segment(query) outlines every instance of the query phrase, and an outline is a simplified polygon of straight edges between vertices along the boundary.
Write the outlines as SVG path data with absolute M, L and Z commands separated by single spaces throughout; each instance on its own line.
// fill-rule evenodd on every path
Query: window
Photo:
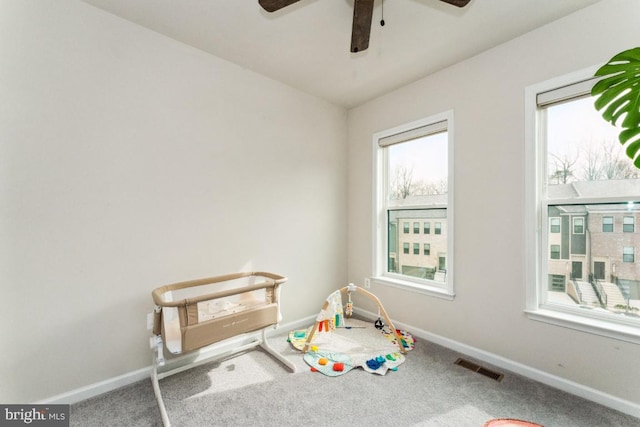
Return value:
M 596 68 L 584 71 L 528 87 L 525 92 L 526 106 L 526 278 L 527 282 L 526 311 L 529 318 L 640 344 L 640 272 L 635 267 L 635 249 L 640 243 L 640 233 L 635 233 L 635 218 L 640 211 L 640 172 L 626 156 L 625 149 L 618 141 L 619 129 L 606 122 L 595 108 L 590 92 L 595 81 L 592 77 Z M 599 298 L 588 297 L 588 292 L 595 290 L 603 295 Z
M 565 276 L 563 275 L 549 275 L 549 290 L 556 291 L 564 292 L 566 288 L 565 287 Z
M 452 112 L 447 112 L 375 134 L 373 138 L 375 165 L 374 222 L 376 231 L 374 249 L 374 266 L 373 279 L 378 283 L 449 299 L 453 299 L 453 259 L 446 255 L 453 253 L 453 192 L 452 173 L 453 151 Z M 389 247 L 400 247 L 406 248 L 395 260 L 391 270 Z M 389 234 L 394 224 L 403 224 L 404 233 L 400 235 Z M 447 270 L 446 274 L 438 274 L 445 266 Z M 392 239 L 398 239 L 398 243 L 390 244 Z M 407 237 L 411 223 L 412 233 Z M 414 250 L 407 256 L 410 246 Z M 431 229 L 432 222 L 434 226 L 434 236 Z
M 582 217 L 574 217 L 573 220 L 573 234 L 584 234 L 584 218 Z
M 409 244 L 410 243 L 406 242 L 404 243 L 403 244 L 403 253 L 405 254 L 409 254 Z

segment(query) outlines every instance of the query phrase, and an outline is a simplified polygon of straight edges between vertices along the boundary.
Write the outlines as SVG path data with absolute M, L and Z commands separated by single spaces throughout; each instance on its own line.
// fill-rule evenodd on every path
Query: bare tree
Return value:
M 447 178 L 443 178 L 436 181 L 431 181 L 419 180 L 412 184 L 411 187 L 410 194 L 418 196 L 446 194 L 448 189 Z
M 426 185 L 426 190 L 424 194 L 429 195 L 433 195 L 446 194 L 448 189 L 448 182 L 446 178 L 443 178 L 437 181 L 429 182 Z
M 585 152 L 583 165 L 581 170 L 582 172 L 582 179 L 588 181 L 592 181 L 601 179 L 602 173 L 603 165 L 601 160 L 602 152 L 606 152 L 604 145 L 600 147 L 600 149 L 594 147 L 591 143 L 587 148 Z
M 391 182 L 390 197 L 395 200 L 405 199 L 410 196 L 421 196 L 446 194 L 448 190 L 448 182 L 446 177 L 436 181 L 429 181 L 421 180 L 415 181 L 413 177 L 413 168 L 401 165 L 394 170 Z
M 632 162 L 621 153 L 622 147 L 621 145 L 608 143 L 604 140 L 603 144 L 602 171 L 604 179 L 621 179 L 638 178 L 640 175 L 638 170 L 632 163 Z
M 404 199 L 412 194 L 413 168 L 402 165 L 394 170 L 391 186 L 391 197 L 396 200 L 400 199 Z
M 550 153 L 550 155 L 553 159 L 553 168 L 550 176 L 552 180 L 555 179 L 557 184 L 565 184 L 569 183 L 574 175 L 573 168 L 576 163 L 578 159 L 577 155 L 572 157 L 566 154 L 563 157 Z

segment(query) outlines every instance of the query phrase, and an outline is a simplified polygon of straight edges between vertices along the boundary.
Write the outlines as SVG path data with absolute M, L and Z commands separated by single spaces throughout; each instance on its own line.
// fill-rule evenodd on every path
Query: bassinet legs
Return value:
M 266 333 L 266 329 L 262 329 L 262 340 L 258 343 L 264 350 L 287 367 L 293 372 L 296 372 L 295 364 L 290 361 L 277 351 L 268 343 Z
M 261 330 L 261 339 L 257 338 L 249 343 L 239 346 L 227 351 L 216 353 L 209 357 L 202 360 L 175 368 L 158 374 L 158 367 L 164 365 L 164 359 L 162 351 L 163 344 L 161 336 L 157 336 L 152 340 L 153 352 L 153 357 L 151 375 L 152 384 L 164 427 L 170 427 L 170 423 L 159 385 L 159 380 L 178 373 L 195 367 L 208 362 L 213 358 L 227 357 L 240 352 L 259 346 L 265 351 L 288 368 L 292 372 L 296 371 L 295 364 L 282 355 L 269 344 L 266 333 L 268 328 Z

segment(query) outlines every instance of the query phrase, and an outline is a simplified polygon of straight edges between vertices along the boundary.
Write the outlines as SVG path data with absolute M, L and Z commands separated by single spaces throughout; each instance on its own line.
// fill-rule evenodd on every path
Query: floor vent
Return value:
M 499 382 L 503 379 L 504 375 L 500 373 L 484 368 L 471 361 L 459 358 L 454 362 L 457 366 L 458 365 L 478 373 Z

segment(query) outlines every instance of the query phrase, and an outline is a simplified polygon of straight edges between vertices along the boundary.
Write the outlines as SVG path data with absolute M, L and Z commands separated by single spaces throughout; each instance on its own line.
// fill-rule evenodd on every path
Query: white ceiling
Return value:
M 349 53 L 353 0 L 302 0 L 275 13 L 267 13 L 259 5 L 257 0 L 82 0 L 88 3 L 167 36 L 339 105 L 350 108 L 465 59 L 601 0 L 473 0 L 463 9 L 434 0 L 383 0 L 385 27 L 380 26 L 382 0 L 376 0 L 369 49 L 358 53 Z

